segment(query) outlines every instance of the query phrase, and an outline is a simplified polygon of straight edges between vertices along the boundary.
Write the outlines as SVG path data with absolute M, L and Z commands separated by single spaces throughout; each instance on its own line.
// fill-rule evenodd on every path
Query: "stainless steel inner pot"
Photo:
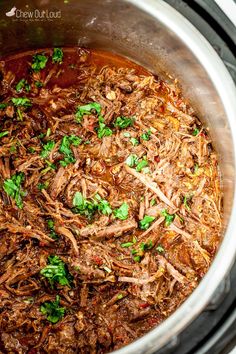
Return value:
M 209 127 L 216 148 L 219 154 L 222 174 L 222 183 L 224 190 L 224 222 L 222 236 L 222 244 L 210 269 L 198 287 L 179 309 L 163 323 L 141 338 L 116 352 L 122 354 L 152 353 L 168 343 L 204 310 L 211 301 L 219 286 L 226 276 L 235 259 L 236 249 L 235 153 L 236 149 L 236 91 L 232 80 L 220 58 L 202 35 L 181 15 L 162 0 L 66 0 L 62 1 L 54 0 L 20 0 L 16 1 L 2 0 L 0 4 L 0 53 L 1 57 L 5 55 L 27 49 L 40 48 L 55 46 L 79 46 L 105 49 L 125 56 L 149 69 L 154 73 L 164 76 L 168 74 L 179 79 L 185 96 L 189 98 L 196 111 Z M 11 17 L 5 16 L 12 8 Z M 44 9 L 46 14 L 41 14 Z M 27 15 L 31 11 L 33 15 Z

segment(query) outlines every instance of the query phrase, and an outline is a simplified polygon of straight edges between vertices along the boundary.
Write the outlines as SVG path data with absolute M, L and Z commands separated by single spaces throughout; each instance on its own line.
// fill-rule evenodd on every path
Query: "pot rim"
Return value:
M 115 354 L 124 354 L 151 353 L 169 343 L 189 324 L 204 310 L 220 284 L 230 270 L 236 257 L 236 239 L 234 232 L 236 229 L 236 193 L 234 192 L 231 214 L 229 220 L 221 245 L 213 262 L 203 279 L 187 300 L 168 318 L 162 323 L 152 330 L 137 340 L 118 350 L 113 352 Z M 233 156 L 234 166 L 236 166 L 236 156 L 235 152 L 236 146 L 236 87 L 230 75 L 221 59 L 206 39 L 186 18 L 169 5 L 162 0 L 125 0 L 153 17 L 157 19 L 179 36 L 184 43 L 193 53 L 207 73 L 212 81 L 224 107 L 227 117 L 232 136 L 232 143 L 234 147 Z

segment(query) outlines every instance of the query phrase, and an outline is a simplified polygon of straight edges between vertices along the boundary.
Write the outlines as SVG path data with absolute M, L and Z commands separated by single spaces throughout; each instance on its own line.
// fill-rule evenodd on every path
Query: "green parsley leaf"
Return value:
M 153 243 L 151 240 L 147 243 L 142 242 L 140 245 L 140 250 L 144 252 L 144 251 L 149 250 L 153 248 Z
M 43 189 L 47 189 L 49 184 L 50 183 L 46 182 L 44 183 L 39 183 L 37 186 L 37 187 L 41 192 Z
M 16 146 L 14 145 L 13 144 L 10 148 L 10 153 L 15 153 L 17 150 Z
M 46 315 L 46 319 L 50 322 L 54 324 L 61 320 L 64 317 L 65 313 L 65 308 L 59 306 L 60 300 L 60 299 L 59 295 L 56 295 L 56 300 L 54 301 L 49 301 L 45 302 L 40 306 L 40 310 L 42 313 L 42 314 Z
M 56 168 L 55 164 L 54 164 L 47 160 L 45 160 L 45 161 L 48 166 L 49 167 L 47 167 L 41 171 L 41 174 L 45 174 L 52 169 L 56 170 Z
M 66 265 L 58 256 L 54 255 L 48 257 L 48 264 L 45 268 L 41 269 L 40 274 L 47 279 L 53 290 L 54 286 L 54 282 L 64 286 L 65 285 L 69 287 L 70 287 L 73 280 L 73 276 L 69 273 L 67 265 Z M 54 229 L 54 225 L 53 223 L 53 227 Z
M 24 173 L 22 172 L 18 173 L 17 173 L 10 178 L 12 179 L 6 179 L 3 184 L 3 188 L 5 192 L 15 200 L 17 207 L 21 209 L 23 208 L 23 204 L 22 197 L 26 195 L 26 193 L 21 189 L 21 185 L 24 179 Z
M 43 145 L 42 150 L 40 154 L 41 157 L 44 158 L 48 157 L 48 156 L 55 146 L 55 142 L 51 140 L 52 141 L 49 141 L 45 144 Z
M 13 104 L 17 107 L 20 106 L 27 107 L 31 107 L 32 105 L 31 101 L 30 100 L 30 99 L 23 97 L 19 97 L 21 98 L 12 98 L 11 100 Z
M 138 163 L 138 156 L 134 154 L 130 154 L 132 155 L 129 155 L 125 161 L 126 164 L 130 167 L 135 167 Z
M 30 153 L 35 153 L 36 151 L 37 150 L 33 147 L 32 146 L 28 147 L 27 151 Z
M 4 137 L 4 136 L 8 135 L 9 131 L 5 131 L 0 133 L 0 138 Z
M 43 85 L 43 83 L 39 81 L 35 81 L 35 85 L 36 87 L 41 88 Z
M 166 209 L 163 209 L 161 212 L 161 213 L 165 218 L 165 222 L 166 226 L 168 226 L 173 222 L 175 218 L 175 214 L 169 214 Z
M 61 142 L 60 149 L 59 147 L 59 152 L 63 154 L 64 156 L 64 160 L 61 160 L 60 163 L 63 167 L 66 167 L 68 164 L 77 162 L 76 161 L 76 160 L 70 146 L 72 145 L 76 147 L 80 145 L 82 141 L 82 138 L 79 137 L 74 135 L 69 135 L 71 136 L 64 136 Z
M 52 61 L 53 63 L 57 63 L 61 64 L 63 60 L 63 54 L 64 56 L 62 49 L 60 48 L 54 48 L 52 57 Z
M 128 248 L 134 245 L 135 243 L 136 245 L 137 240 L 135 236 L 134 235 L 132 242 L 122 243 L 121 246 L 123 248 Z
M 128 132 L 124 132 L 123 135 L 124 137 L 128 138 L 132 135 Z
M 78 136 L 72 135 L 71 135 L 68 137 L 70 142 L 73 146 L 78 147 L 82 142 L 82 138 Z
M 145 215 L 143 219 L 139 221 L 139 225 L 140 229 L 145 230 L 147 230 L 150 226 L 150 225 L 155 219 L 155 217 L 151 216 Z
M 141 261 L 141 256 L 137 255 L 139 256 L 135 256 L 134 255 L 133 260 L 138 263 Z
M 151 134 L 151 130 L 149 129 L 147 132 L 142 134 L 141 137 L 143 140 L 148 141 L 150 138 Z
M 104 122 L 104 118 L 101 116 L 100 115 L 98 119 L 99 121 L 99 127 L 97 131 L 98 138 L 100 138 L 100 139 L 104 137 L 105 136 L 111 136 L 113 132 L 112 131 L 109 127 L 108 128 Z
M 0 103 L 0 108 L 1 110 L 6 108 L 8 105 L 7 103 Z
M 120 300 L 125 296 L 121 293 L 117 295 L 117 299 Z
M 133 242 L 129 242 L 125 243 L 122 243 L 121 246 L 123 248 L 128 248 L 132 246 L 133 246 Z
M 50 237 L 53 239 L 58 240 L 59 237 L 58 236 L 55 231 L 54 226 L 54 221 L 52 219 L 48 219 L 50 220 L 47 220 L 48 227 L 50 231 Z
M 125 201 L 119 208 L 114 210 L 113 213 L 115 217 L 120 219 L 121 220 L 126 220 L 128 217 L 128 213 L 129 207 L 127 203 Z
M 148 166 L 148 162 L 145 158 L 139 162 L 138 163 L 136 169 L 137 172 L 141 172 L 144 167 Z
M 192 134 L 193 136 L 197 136 L 199 133 L 200 132 L 199 129 L 196 128 L 196 130 L 195 128 Z
M 105 200 L 101 200 L 98 205 L 98 210 L 102 212 L 102 214 L 106 215 L 110 215 L 112 212 L 111 206 L 110 206 L 109 202 Z
M 160 243 L 156 248 L 157 252 L 162 253 L 166 252 L 165 251 L 162 245 Z
M 146 243 L 142 242 L 141 243 L 138 250 L 136 249 L 132 249 L 131 253 L 135 262 L 140 262 L 146 251 L 151 250 L 153 248 L 153 244 L 152 240 L 150 240 Z
M 26 79 L 22 79 L 17 83 L 16 87 L 16 91 L 19 92 L 21 92 L 24 88 L 26 92 L 29 92 L 31 88 Z
M 49 137 L 51 133 L 51 129 L 49 128 L 48 128 L 46 133 L 46 137 Z
M 73 198 L 73 204 L 74 208 L 71 210 L 75 213 L 86 216 L 86 217 L 91 218 L 94 214 L 96 211 L 98 207 L 97 203 L 92 202 L 85 199 L 81 193 L 82 192 L 76 192 Z
M 101 105 L 99 103 L 93 102 L 82 106 L 78 106 L 76 112 L 76 119 L 78 123 L 81 123 L 82 119 L 84 115 L 88 115 L 91 114 L 93 110 L 96 111 L 96 112 L 99 116 L 101 112 Z
M 188 204 L 188 200 L 192 199 L 191 198 L 191 197 L 184 196 L 184 205 L 187 210 L 190 211 L 191 208 L 190 207 Z
M 119 128 L 122 129 L 126 128 L 130 126 L 133 126 L 134 121 L 134 117 L 130 117 L 130 118 L 122 116 L 118 117 L 117 117 L 115 122 L 114 125 L 114 126 Z
M 150 202 L 150 205 L 153 206 L 156 204 L 156 199 L 154 198 L 152 198 Z
M 31 65 L 32 69 L 36 72 L 38 72 L 46 67 L 46 66 L 48 59 L 44 54 L 37 54 L 33 56 L 33 61 Z
M 139 140 L 135 138 L 130 138 L 130 142 L 131 142 L 133 146 L 135 146 L 139 145 Z

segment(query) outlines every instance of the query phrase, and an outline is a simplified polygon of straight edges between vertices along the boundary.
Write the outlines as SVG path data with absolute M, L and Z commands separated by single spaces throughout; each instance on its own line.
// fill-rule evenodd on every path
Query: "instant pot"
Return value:
M 19 51 L 57 46 L 78 46 L 104 49 L 123 55 L 147 68 L 152 72 L 170 80 L 177 78 L 182 88 L 183 92 L 210 130 L 215 147 L 219 153 L 222 176 L 222 186 L 224 190 L 224 223 L 222 227 L 222 243 L 214 261 L 208 272 L 192 295 L 164 322 L 141 338 L 116 352 L 120 354 L 142 354 L 157 353 L 162 354 L 173 353 L 177 354 L 208 353 L 218 354 L 229 353 L 236 344 L 236 267 L 235 263 L 236 249 L 236 200 L 235 195 L 236 181 L 235 176 L 236 162 L 235 158 L 236 148 L 236 91 L 235 87 L 236 77 L 236 27 L 223 11 L 213 0 L 178 0 L 15 0 L 0 0 L 0 57 Z M 224 9 L 228 3 L 232 5 L 233 0 L 225 0 Z

